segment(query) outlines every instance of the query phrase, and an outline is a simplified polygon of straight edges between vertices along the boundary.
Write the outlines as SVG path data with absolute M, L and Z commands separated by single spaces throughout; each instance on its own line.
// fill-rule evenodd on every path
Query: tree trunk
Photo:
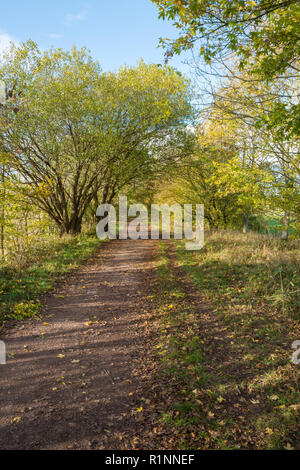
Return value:
M 0 234 L 1 242 L 1 256 L 3 263 L 5 258 L 4 239 L 4 226 L 5 225 L 1 224 L 1 236 Z
M 76 235 L 80 234 L 82 230 L 82 217 L 76 217 L 75 216 L 71 219 L 72 220 L 68 219 L 59 224 L 58 225 L 61 237 L 65 234 Z
M 82 219 L 75 219 L 77 220 L 73 220 L 70 225 L 69 233 L 75 236 L 76 235 L 80 234 L 82 230 Z
M 1 257 L 3 263 L 5 259 L 5 229 L 4 225 L 5 215 L 5 207 L 6 203 L 5 199 L 6 195 L 5 188 L 5 167 L 3 163 L 2 169 L 1 176 L 3 187 L 2 201 L 1 218 L 2 222 L 1 223 L 0 237 L 1 253 Z
M 244 216 L 243 232 L 245 234 L 249 233 L 248 232 L 249 226 L 249 213 L 246 213 Z

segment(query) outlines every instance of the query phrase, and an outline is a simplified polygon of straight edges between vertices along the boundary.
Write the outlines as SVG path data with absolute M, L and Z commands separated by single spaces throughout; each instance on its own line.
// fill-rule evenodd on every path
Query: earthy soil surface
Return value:
M 8 362 L 0 367 L 0 449 L 116 449 L 127 448 L 130 437 L 139 432 L 138 426 L 143 426 L 136 418 L 141 404 L 135 391 L 141 387 L 135 368 L 137 363 L 142 363 L 147 353 L 150 333 L 147 326 L 147 320 L 151 303 L 149 286 L 153 273 L 153 252 L 157 243 L 153 241 L 115 241 L 101 247 L 91 260 L 68 278 L 44 299 L 44 309 L 42 318 L 23 322 L 3 333 L 1 339 L 6 342 Z

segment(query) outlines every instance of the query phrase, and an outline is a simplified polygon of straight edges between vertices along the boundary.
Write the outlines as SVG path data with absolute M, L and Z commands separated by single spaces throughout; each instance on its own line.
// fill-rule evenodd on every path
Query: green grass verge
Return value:
M 173 242 L 176 249 L 175 255 L 181 271 L 174 267 L 167 243 L 160 243 L 157 263 L 158 291 L 156 295 L 160 327 L 157 351 L 164 379 L 165 393 L 168 397 L 167 411 L 161 416 L 161 421 L 172 435 L 170 447 L 210 449 L 296 449 L 300 447 L 298 428 L 300 407 L 299 384 L 300 365 L 291 364 L 292 342 L 300 337 L 298 314 L 299 293 L 297 283 L 299 272 L 299 242 L 284 243 L 258 235 L 250 234 L 246 237 L 232 233 L 217 233 L 208 238 L 204 249 L 199 252 L 187 252 L 183 242 Z M 196 294 L 189 296 L 189 282 Z M 186 273 L 188 282 L 181 273 Z
M 34 253 L 30 253 L 30 262 L 20 268 L 12 266 L 0 269 L 0 325 L 9 320 L 23 320 L 39 313 L 41 306 L 38 298 L 53 288 L 58 278 L 78 267 L 82 262 L 90 257 L 101 242 L 93 235 L 82 234 L 75 237 L 64 237 L 60 239 L 55 238 Z
M 158 381 L 164 385 L 163 395 L 167 396 L 167 410 L 161 417 L 160 422 L 162 426 L 166 426 L 172 430 L 172 437 L 169 442 L 170 448 L 190 449 L 197 448 L 197 436 L 200 422 L 205 418 L 205 410 L 197 398 L 198 388 L 202 386 L 206 379 L 206 373 L 203 367 L 204 359 L 204 343 L 198 331 L 198 321 L 196 313 L 193 308 L 186 300 L 186 295 L 178 282 L 172 268 L 168 254 L 168 244 L 160 242 L 157 257 L 157 276 L 159 280 L 158 289 L 155 296 L 157 311 L 159 318 L 159 341 L 156 347 L 160 365 L 160 372 L 163 377 Z

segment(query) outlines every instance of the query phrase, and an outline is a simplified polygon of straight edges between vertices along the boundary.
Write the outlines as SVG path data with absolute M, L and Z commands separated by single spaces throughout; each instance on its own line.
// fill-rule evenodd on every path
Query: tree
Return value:
M 216 121 L 211 122 L 207 121 L 196 129 L 197 142 L 194 148 L 194 152 L 183 161 L 179 162 L 168 175 L 166 181 L 162 183 L 158 195 L 158 199 L 166 200 L 170 203 L 191 204 L 205 204 L 205 218 L 211 230 L 239 226 L 240 215 L 244 210 L 244 202 L 242 198 L 243 191 L 239 188 L 234 191 L 228 191 L 227 180 L 222 179 L 234 160 L 237 152 L 237 145 L 233 134 L 229 132 L 229 126 Z
M 299 198 L 300 171 L 299 164 L 299 140 L 286 127 L 287 120 L 275 124 L 272 120 L 272 112 L 274 108 L 274 102 L 283 103 L 287 112 L 291 108 L 297 89 L 297 84 L 293 79 L 278 80 L 269 84 L 262 82 L 253 82 L 247 79 L 247 75 L 243 74 L 242 80 L 233 79 L 228 81 L 227 85 L 216 93 L 211 118 L 234 123 L 237 138 L 239 159 L 246 164 L 249 182 L 253 180 L 253 176 L 257 175 L 264 184 L 260 191 L 257 187 L 251 191 L 255 194 L 259 195 L 267 206 L 284 214 L 284 226 L 293 217 L 299 220 L 300 209 Z M 233 174 L 231 179 L 235 180 Z
M 299 0 L 293 0 L 165 0 L 151 0 L 159 7 L 159 16 L 173 21 L 174 25 L 180 30 L 180 37 L 175 40 L 161 41 L 165 46 L 169 47 L 167 55 L 177 54 L 194 46 L 195 42 L 199 41 L 200 52 L 206 61 L 210 61 L 220 54 L 230 51 L 235 53 L 240 59 L 240 65 L 251 64 L 256 70 L 259 64 L 259 71 L 265 78 L 272 79 L 292 67 L 299 73 L 296 63 L 299 58 Z
M 206 64 L 206 75 L 215 79 L 217 75 L 225 75 L 232 74 L 232 70 L 236 67 L 240 71 L 247 71 L 249 81 L 269 83 L 280 78 L 289 79 L 299 81 L 299 64 L 300 50 L 299 31 L 300 9 L 299 0 L 187 0 L 151 0 L 159 7 L 159 17 L 170 19 L 180 31 L 180 37 L 174 40 L 161 40 L 162 45 L 167 49 L 166 56 L 167 60 L 173 55 L 195 47 Z M 284 100 L 275 100 L 273 108 L 269 108 L 269 125 L 275 127 L 280 123 L 287 121 L 284 127 L 292 135 L 299 135 L 300 129 L 300 123 L 299 116 L 300 106 L 298 98 L 287 108 Z

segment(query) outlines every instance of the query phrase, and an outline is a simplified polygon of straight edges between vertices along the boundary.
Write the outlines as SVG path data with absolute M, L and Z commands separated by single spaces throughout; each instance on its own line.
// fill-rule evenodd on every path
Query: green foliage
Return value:
M 183 242 L 176 242 L 176 260 L 174 260 L 173 247 L 171 243 L 160 243 L 157 262 L 157 275 L 160 282 L 155 291 L 157 310 L 154 322 L 159 325 L 159 337 L 156 349 L 164 379 L 161 392 L 163 397 L 167 397 L 166 404 L 162 401 L 163 413 L 160 420 L 165 436 L 173 435 L 170 444 L 175 448 L 194 449 L 271 449 L 298 448 L 299 442 L 297 432 L 299 394 L 297 366 L 291 364 L 291 345 L 298 330 L 299 293 L 295 281 L 299 272 L 299 242 L 284 243 L 265 236 L 249 233 L 247 237 L 234 232 L 225 231 L 207 235 L 205 248 L 199 252 L 186 252 Z M 286 302 L 290 296 L 291 303 Z
M 35 315 L 40 312 L 39 296 L 45 293 L 54 287 L 55 283 L 58 278 L 79 266 L 84 260 L 88 258 L 99 245 L 99 240 L 94 236 L 83 234 L 73 238 L 67 236 L 59 239 L 53 237 L 39 245 L 32 244 L 27 253 L 27 257 L 23 264 L 12 265 L 0 268 L 0 323 L 9 320 L 20 320 Z
M 239 158 L 245 171 L 244 175 L 248 180 L 248 184 L 241 174 L 241 183 L 257 201 L 261 200 L 266 206 L 274 210 L 280 210 L 284 213 L 292 215 L 298 223 L 299 217 L 299 179 L 300 175 L 299 166 L 299 140 L 289 131 L 289 118 L 293 116 L 293 109 L 298 89 L 297 80 L 285 78 L 272 83 L 252 82 L 246 73 L 229 80 L 226 87 L 220 90 L 212 107 L 212 119 L 223 121 L 233 120 L 234 124 L 233 130 L 237 144 Z M 275 123 L 273 111 L 277 105 L 281 109 L 282 117 L 278 114 Z M 229 169 L 228 174 L 228 183 L 235 178 Z M 284 118 L 287 113 L 288 119 Z
M 239 72 L 244 71 L 248 72 L 248 79 L 256 83 L 260 81 L 269 84 L 283 77 L 299 80 L 299 59 L 300 55 L 299 38 L 299 30 L 300 10 L 298 0 L 281 1 L 255 0 L 151 0 L 159 7 L 159 16 L 164 19 L 170 19 L 179 30 L 180 34 L 179 39 L 171 40 L 161 40 L 161 44 L 167 49 L 166 54 L 167 58 L 175 54 L 179 54 L 184 50 L 193 48 L 197 44 L 197 50 L 208 65 L 216 63 L 217 67 L 211 71 L 213 75 L 218 75 L 218 67 L 223 63 L 223 75 L 227 75 L 229 70 L 236 64 Z M 284 134 L 299 135 L 299 105 L 297 95 L 291 104 L 287 104 L 285 94 L 279 102 L 276 98 L 269 104 L 269 112 L 266 118 L 270 130 L 279 127 L 284 130 Z M 262 123 L 264 118 L 259 118 L 257 124 Z
M 135 67 L 122 67 L 118 73 L 102 73 L 100 68 L 85 49 L 78 50 L 74 47 L 71 51 L 51 50 L 42 53 L 34 43 L 30 41 L 10 50 L 0 68 L 0 77 L 6 84 L 11 97 L 1 109 L 1 124 L 3 147 L 10 156 L 13 171 L 21 179 L 29 200 L 50 217 L 63 233 L 77 233 L 81 231 L 83 217 L 93 201 L 108 202 L 126 185 L 144 178 L 165 159 L 162 148 L 166 146 L 166 136 L 172 136 L 170 147 L 180 140 L 178 137 L 191 113 L 189 82 L 170 67 L 159 67 L 141 62 Z
M 218 116 L 214 116 L 197 130 L 197 145 L 192 156 L 174 168 L 167 187 L 162 183 L 160 192 L 157 197 L 160 201 L 166 199 L 171 203 L 180 203 L 205 204 L 205 217 L 211 229 L 224 228 L 241 228 L 244 215 L 264 212 L 267 201 L 267 189 L 270 185 L 271 177 L 267 171 L 255 162 L 239 155 L 240 138 L 239 131 L 236 127 L 229 124 Z
M 299 330 L 299 311 L 300 307 L 299 286 L 300 265 L 298 241 L 283 242 L 267 237 L 251 233 L 246 237 L 233 232 L 220 232 L 206 236 L 206 246 L 198 253 L 185 252 L 183 243 L 177 242 L 177 254 L 180 266 L 188 275 L 192 282 L 199 290 L 203 303 L 210 308 L 212 319 L 205 339 L 204 354 L 207 359 L 203 366 L 210 362 L 216 351 L 210 349 L 211 339 L 221 335 L 225 351 L 229 347 L 231 351 L 231 357 L 217 365 L 217 372 L 210 376 L 210 397 L 220 396 L 224 402 L 224 417 L 232 412 L 232 407 L 237 406 L 239 415 L 245 417 L 240 422 L 240 427 L 256 449 L 283 449 L 288 444 L 296 449 L 298 444 L 297 429 L 299 394 L 297 366 L 291 365 L 292 343 Z M 234 423 L 228 423 L 225 436 L 220 425 L 221 417 L 217 407 L 213 406 L 214 419 L 209 424 L 217 433 L 221 433 L 226 445 L 237 440 L 237 436 L 234 430 Z M 235 404 L 239 401 L 234 396 L 235 386 L 239 396 L 248 395 L 242 408 Z M 236 369 L 229 372 L 230 363 L 236 363 Z M 214 447 L 220 448 L 220 440 L 216 440 Z M 244 442 L 237 447 L 245 447 Z
M 284 72 L 299 59 L 299 6 L 297 0 L 291 0 L 284 2 L 277 0 L 271 2 L 264 0 L 174 0 L 151 0 L 158 6 L 160 18 L 171 20 L 180 32 L 180 38 L 161 42 L 169 47 L 168 54 L 179 53 L 183 50 L 191 48 L 196 41 L 200 41 L 199 51 L 208 63 L 227 49 L 236 54 L 240 60 L 240 67 L 251 66 L 254 71 L 269 79 Z
M 166 198 L 171 202 L 205 204 L 205 216 L 210 228 L 242 228 L 246 232 L 249 219 L 253 216 L 275 217 L 279 220 L 277 234 L 282 230 L 282 236 L 286 238 L 290 232 L 296 237 L 299 233 L 300 208 L 299 199 L 299 140 L 285 132 L 285 123 L 272 127 L 263 122 L 272 113 L 274 97 L 286 96 L 286 106 L 292 102 L 292 98 L 297 89 L 293 80 L 279 81 L 275 84 L 252 83 L 246 74 L 233 78 L 215 94 L 215 99 L 209 110 L 208 119 L 196 128 L 197 144 L 191 157 L 184 160 L 170 174 L 167 188 L 162 182 L 159 198 Z

